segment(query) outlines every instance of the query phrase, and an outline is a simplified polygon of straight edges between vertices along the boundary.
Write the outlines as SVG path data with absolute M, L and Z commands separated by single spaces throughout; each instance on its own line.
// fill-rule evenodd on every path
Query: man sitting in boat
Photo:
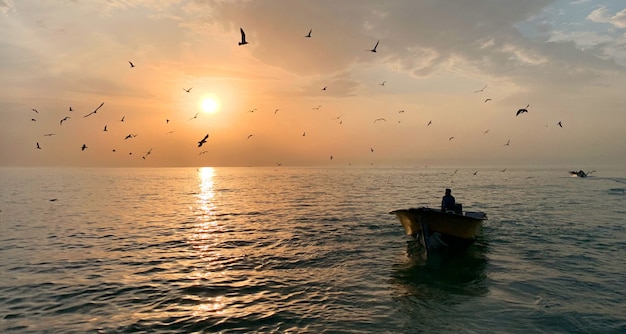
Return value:
M 451 195 L 451 189 L 447 188 L 445 190 L 445 194 L 442 199 L 441 208 L 442 212 L 447 213 L 455 213 L 455 200 L 454 196 Z

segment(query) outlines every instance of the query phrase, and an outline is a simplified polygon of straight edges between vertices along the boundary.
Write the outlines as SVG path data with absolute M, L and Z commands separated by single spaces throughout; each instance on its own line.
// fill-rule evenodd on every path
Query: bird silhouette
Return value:
M 41 149 L 40 145 L 37 141 L 36 143 L 36 147 L 37 149 Z
M 432 121 L 429 121 L 427 125 L 428 126 L 432 124 Z
M 488 99 L 485 99 L 484 103 L 485 103 L 492 100 L 491 98 L 486 98 Z
M 248 44 L 248 41 L 247 43 L 246 38 L 244 30 L 241 27 L 240 29 L 241 37 L 241 41 L 237 44 L 241 46 L 242 45 Z
M 377 41 L 377 42 L 374 47 L 374 48 L 370 50 L 365 50 L 368 51 L 373 52 L 377 52 L 377 48 L 379 44 L 379 41 Z
M 38 110 L 33 108 L 34 109 L 30 109 L 33 111 L 37 113 L 39 113 Z
M 69 111 L 73 111 L 72 107 L 70 105 L 69 110 Z
M 251 134 L 249 135 L 248 135 L 247 139 L 249 139 L 255 135 Z
M 184 91 L 188 93 L 190 92 L 190 90 L 194 87 L 191 87 L 188 89 L 183 88 Z
M 387 81 L 384 81 L 378 84 L 381 86 L 384 86 L 386 82 Z
M 521 114 L 526 112 L 526 113 L 528 112 L 527 108 L 530 106 L 528 105 L 524 108 L 522 108 L 517 111 L 516 116 L 520 115 Z
M 188 120 L 191 120 L 197 118 L 198 114 L 197 112 L 193 117 Z
M 131 68 L 134 68 L 136 66 L 130 61 L 128 61 L 130 65 Z
M 81 151 L 83 151 L 87 148 L 89 148 L 85 145 L 87 144 L 83 144 L 81 147 Z
M 478 90 L 474 91 L 476 93 L 483 92 L 485 88 L 486 90 L 487 86 L 486 84 L 484 87 Z
M 374 120 L 374 124 L 375 123 L 378 121 L 386 121 L 386 119 L 384 118 L 378 118 Z
M 209 136 L 209 134 L 206 134 L 198 143 L 198 147 L 200 147 L 205 143 Z
M 68 120 L 69 119 L 71 118 L 68 116 L 64 117 L 64 118 L 60 120 L 60 125 L 62 125 L 64 121 Z
M 449 138 L 449 141 L 453 140 L 455 137 L 453 136 Z
M 44 136 L 52 136 L 56 134 L 53 133 L 48 133 L 44 134 Z
M 124 122 L 125 118 L 125 116 L 124 116 L 119 120 L 122 122 Z
M 510 146 L 510 140 L 509 140 L 502 146 Z
M 557 124 L 562 128 L 563 126 L 562 127 L 562 123 L 560 120 Z
M 311 38 L 312 29 L 311 28 L 307 35 L 306 35 L 303 37 L 310 38 Z
M 103 131 L 109 131 L 107 129 L 107 125 L 105 125 L 103 129 Z
M 102 102 L 95 110 L 88 114 L 83 117 L 87 117 L 93 114 L 97 114 L 96 113 L 104 104 L 104 102 Z

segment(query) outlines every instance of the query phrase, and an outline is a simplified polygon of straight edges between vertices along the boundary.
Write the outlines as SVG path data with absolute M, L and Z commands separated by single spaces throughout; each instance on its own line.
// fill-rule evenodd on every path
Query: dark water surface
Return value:
M 240 333 L 255 332 L 294 333 L 456 333 L 626 333 L 626 175 L 619 169 L 600 171 L 587 178 L 572 178 L 562 169 L 481 170 L 474 176 L 472 170 L 393 168 L 222 168 L 138 169 L 2 168 L 0 179 L 0 333 Z M 390 210 L 426 205 L 437 206 L 447 186 L 466 210 L 485 211 L 490 219 L 484 223 L 482 238 L 467 252 L 457 256 L 433 255 L 425 262 L 411 255 L 412 243 Z

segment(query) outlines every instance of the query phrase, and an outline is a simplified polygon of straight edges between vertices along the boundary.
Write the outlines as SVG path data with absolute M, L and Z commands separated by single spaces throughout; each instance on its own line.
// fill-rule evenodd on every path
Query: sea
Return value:
M 565 168 L 495 168 L 371 167 L 332 168 L 276 167 L 200 168 L 0 168 L 0 333 L 626 333 L 626 168 L 599 169 L 586 178 L 571 177 Z M 488 215 L 479 238 L 469 249 L 459 253 L 415 251 L 416 244 L 389 211 L 420 206 L 439 207 L 445 188 L 449 188 L 466 211 L 483 211 Z

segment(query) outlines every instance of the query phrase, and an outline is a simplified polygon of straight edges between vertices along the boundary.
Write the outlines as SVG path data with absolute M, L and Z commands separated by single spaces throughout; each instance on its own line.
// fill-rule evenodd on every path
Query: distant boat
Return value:
M 445 213 L 440 210 L 424 207 L 396 210 L 389 212 L 396 216 L 404 228 L 407 235 L 410 235 L 421 243 L 427 251 L 442 248 L 456 249 L 458 250 L 466 248 L 470 245 L 475 242 L 481 231 L 482 222 L 487 219 L 487 215 L 483 212 L 467 212 L 463 213 L 460 204 L 457 204 L 458 209 L 453 213 L 451 212 Z
M 582 170 L 578 170 L 580 171 L 569 171 L 569 172 L 571 176 L 582 177 L 586 177 L 590 175 L 592 173 L 596 171 L 594 170 L 595 171 L 586 172 Z

